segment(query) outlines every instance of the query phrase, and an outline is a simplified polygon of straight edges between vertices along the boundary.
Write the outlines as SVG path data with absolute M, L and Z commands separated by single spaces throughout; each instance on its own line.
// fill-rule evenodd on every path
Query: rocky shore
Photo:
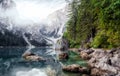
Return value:
M 100 49 L 96 49 L 90 48 L 92 49 L 79 49 L 78 51 L 81 57 L 82 58 L 86 60 L 87 60 L 88 66 L 89 69 L 91 70 L 90 73 L 91 76 L 120 76 L 120 48 L 108 50 Z
M 77 73 L 84 74 L 84 76 L 120 76 L 120 48 L 110 49 L 112 50 L 98 49 L 91 48 L 89 49 L 71 49 L 71 51 L 76 52 L 78 54 L 79 58 L 80 58 L 84 59 L 87 63 L 87 66 L 85 67 L 75 63 L 74 64 L 66 65 L 62 64 L 62 70 L 68 72 Z M 29 52 L 25 52 L 23 55 L 23 57 L 25 60 L 32 61 L 46 61 L 45 59 L 33 53 Z M 62 60 L 67 59 L 65 60 L 69 59 L 69 54 L 67 53 L 62 53 L 59 55 L 59 59 Z
M 64 72 L 65 71 L 74 72 L 81 73 L 91 76 L 120 76 L 120 48 L 113 49 L 109 50 L 99 49 L 89 48 L 91 49 L 81 49 L 75 50 L 77 49 L 72 49 L 72 51 L 77 52 L 80 56 L 82 59 L 86 60 L 88 65 L 87 68 L 87 69 L 76 64 L 68 65 L 63 67 Z

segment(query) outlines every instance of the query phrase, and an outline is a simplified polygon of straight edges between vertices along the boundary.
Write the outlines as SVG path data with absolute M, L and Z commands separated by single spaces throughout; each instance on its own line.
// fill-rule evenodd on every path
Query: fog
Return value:
M 0 21 L 4 23 L 10 24 L 18 26 L 19 24 L 19 26 L 23 26 L 28 25 L 41 23 L 47 21 L 44 19 L 47 19 L 47 16 L 56 11 L 60 9 L 61 9 L 66 6 L 66 1 L 64 0 L 12 0 L 14 1 L 10 0 L 3 0 L 2 2 L 1 0 L 0 9 Z

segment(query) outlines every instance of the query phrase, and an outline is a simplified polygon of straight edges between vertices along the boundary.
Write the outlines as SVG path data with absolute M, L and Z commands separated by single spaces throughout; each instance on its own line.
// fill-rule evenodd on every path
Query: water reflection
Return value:
M 27 50 L 28 52 L 27 48 L 23 47 L 21 48 L 18 47 L 14 48 L 0 48 L 0 76 L 19 76 L 15 74 L 17 73 L 15 72 L 21 71 L 20 74 L 23 74 L 24 73 L 24 76 L 26 74 L 26 76 L 30 74 L 27 74 L 23 72 L 26 71 L 29 71 L 27 72 L 34 71 L 33 68 L 38 69 L 34 72 L 41 71 L 39 70 L 44 71 L 44 68 L 46 71 L 46 68 L 51 67 L 49 68 L 56 71 L 56 75 L 53 76 L 58 76 L 57 74 L 61 75 L 58 73 L 62 70 L 60 69 L 61 67 L 58 61 L 55 61 L 54 57 L 56 56 L 55 54 L 51 55 L 51 53 L 53 49 L 46 47 L 32 48 L 34 49 L 29 50 L 29 51 L 42 57 L 48 60 L 44 62 L 42 61 L 37 62 L 33 61 L 27 61 L 22 58 L 22 54 Z M 30 75 L 32 76 L 37 76 L 35 75 Z M 18 75 L 21 76 L 23 75 Z

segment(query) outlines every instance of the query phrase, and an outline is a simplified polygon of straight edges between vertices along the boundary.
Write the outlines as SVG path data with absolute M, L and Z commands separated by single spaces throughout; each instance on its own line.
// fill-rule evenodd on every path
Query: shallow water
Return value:
M 42 58 L 49 59 L 45 62 L 42 61 L 40 62 L 27 61 L 22 58 L 22 54 L 28 49 L 24 47 L 21 48 L 17 47 L 15 48 L 0 48 L 0 76 L 42 76 L 40 75 L 44 76 L 48 76 L 47 74 L 47 70 L 51 70 L 51 72 L 55 70 L 55 72 L 53 76 L 58 76 L 58 74 L 61 75 L 59 74 L 61 70 L 59 69 L 61 68 L 59 62 L 54 59 L 57 56 L 53 54 L 51 55 L 50 53 L 53 51 L 51 50 L 53 49 L 44 47 L 40 48 L 36 48 L 29 50 L 32 52 L 38 55 L 44 57 Z
M 65 65 L 76 64 L 78 64 L 82 66 L 86 67 L 87 65 L 86 61 L 80 58 L 80 56 L 76 53 L 71 51 L 67 52 L 69 53 L 69 59 L 64 61 L 62 61 Z
M 60 61 L 65 65 L 78 64 L 81 66 L 86 67 L 87 67 L 87 64 L 85 60 L 81 59 L 79 55 L 76 53 L 71 51 L 67 52 L 69 53 L 69 59 L 64 61 Z M 76 73 L 64 72 L 65 76 L 82 76 L 82 74 L 78 73 Z
M 52 53 L 54 52 L 54 50 L 48 47 L 42 47 L 36 48 L 29 50 L 27 48 L 23 47 L 16 47 L 12 48 L 8 47 L 10 48 L 0 48 L 0 76 L 79 76 L 83 74 L 70 73 L 66 72 L 64 72 L 62 71 L 61 66 L 58 60 L 54 59 L 57 57 L 56 54 Z M 86 62 L 84 60 L 80 59 L 79 55 L 75 54 L 77 53 L 69 52 L 70 57 L 69 59 L 65 61 L 60 61 L 64 64 L 67 65 L 77 63 L 75 64 L 80 64 L 82 66 L 86 66 Z M 37 62 L 33 61 L 27 61 L 22 58 L 22 54 L 26 51 L 31 51 L 31 52 L 36 54 L 46 59 L 48 60 L 46 61 L 41 61 Z

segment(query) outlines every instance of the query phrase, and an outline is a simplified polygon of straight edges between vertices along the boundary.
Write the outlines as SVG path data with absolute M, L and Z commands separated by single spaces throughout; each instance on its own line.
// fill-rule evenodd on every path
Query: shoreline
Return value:
M 120 48 L 108 49 L 99 48 L 95 49 L 95 48 L 84 49 L 80 48 L 81 49 L 73 48 L 69 48 L 69 50 L 75 52 L 81 56 L 79 57 L 87 61 L 88 67 L 86 67 L 90 69 L 90 75 L 93 76 L 112 76 L 110 75 L 115 76 L 120 76 Z

